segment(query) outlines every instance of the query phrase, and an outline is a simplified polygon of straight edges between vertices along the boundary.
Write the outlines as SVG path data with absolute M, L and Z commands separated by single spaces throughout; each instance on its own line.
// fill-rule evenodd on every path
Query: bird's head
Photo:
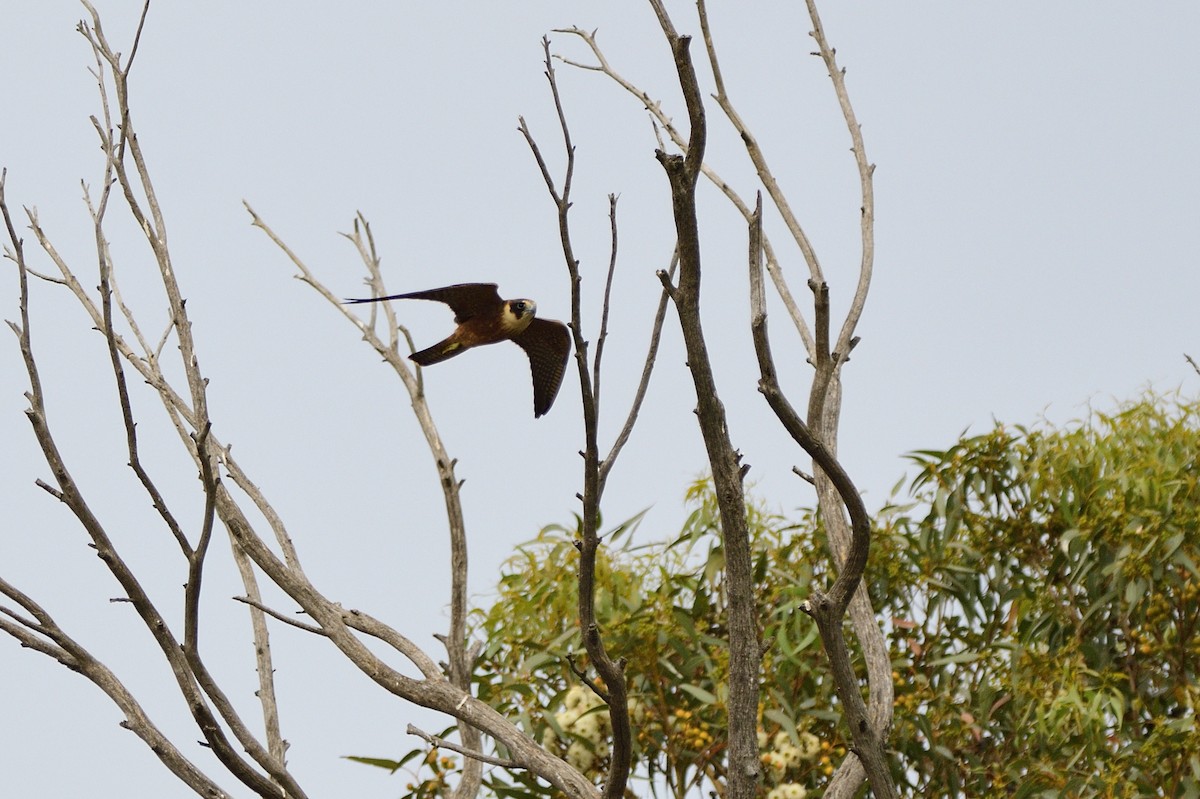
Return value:
M 505 302 L 503 317 L 503 326 L 509 331 L 514 333 L 523 331 L 534 318 L 536 311 L 536 303 L 528 299 L 516 299 Z
M 510 313 L 518 319 L 523 319 L 526 315 L 531 316 L 535 315 L 537 306 L 534 301 L 527 299 L 508 300 L 507 306 Z

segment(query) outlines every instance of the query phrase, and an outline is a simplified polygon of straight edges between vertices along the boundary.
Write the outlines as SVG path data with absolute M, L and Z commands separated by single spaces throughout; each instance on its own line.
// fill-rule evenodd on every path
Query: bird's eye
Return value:
M 518 311 L 525 311 L 527 308 L 527 303 L 523 301 L 519 301 L 514 304 L 515 309 Z

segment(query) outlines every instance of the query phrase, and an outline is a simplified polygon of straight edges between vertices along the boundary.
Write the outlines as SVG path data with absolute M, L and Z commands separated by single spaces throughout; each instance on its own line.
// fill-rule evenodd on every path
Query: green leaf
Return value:
M 685 683 L 679 686 L 680 689 L 690 694 L 706 705 L 712 705 L 717 704 L 717 698 L 712 693 L 697 686 Z
M 783 729 L 794 735 L 795 727 L 795 721 L 786 714 L 777 709 L 770 709 L 764 712 L 765 717 L 775 722 Z
M 981 655 L 977 652 L 964 652 L 946 656 L 929 662 L 929 666 L 934 667 L 951 664 L 964 664 L 976 662 L 980 659 Z
M 355 762 L 388 770 L 389 772 L 394 773 L 415 755 L 421 754 L 421 750 L 414 750 L 399 761 L 389 759 L 358 756 L 343 756 L 343 758 Z

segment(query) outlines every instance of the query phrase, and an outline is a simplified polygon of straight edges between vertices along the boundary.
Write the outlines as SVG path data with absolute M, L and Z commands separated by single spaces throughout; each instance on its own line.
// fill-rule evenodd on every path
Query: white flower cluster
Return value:
M 819 737 L 807 731 L 797 732 L 797 742 L 785 731 L 780 731 L 772 739 L 761 727 L 758 732 L 758 742 L 761 753 L 761 761 L 766 769 L 768 781 L 777 785 L 768 792 L 767 799 L 804 799 L 806 792 L 805 786 L 792 782 L 780 782 L 788 770 L 797 768 L 804 762 L 814 758 L 822 751 Z
M 596 709 L 603 707 L 603 701 L 586 686 L 573 686 L 564 697 L 564 709 L 555 714 L 555 720 L 561 731 L 585 740 L 572 739 L 563 756 L 570 765 L 585 773 L 594 766 L 597 758 L 607 757 L 609 750 L 610 718 L 606 709 Z M 548 727 L 543 734 L 542 745 L 552 751 L 561 751 L 561 743 L 553 727 Z
M 806 799 L 807 791 L 804 786 L 797 783 L 784 783 L 773 788 L 767 795 L 767 799 Z
M 641 725 L 647 722 L 649 718 L 649 710 L 643 703 L 633 697 L 627 700 L 627 706 L 632 724 L 637 725 Z

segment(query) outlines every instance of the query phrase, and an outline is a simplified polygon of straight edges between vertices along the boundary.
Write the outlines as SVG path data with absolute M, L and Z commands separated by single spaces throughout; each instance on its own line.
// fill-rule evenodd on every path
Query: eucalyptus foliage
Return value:
M 1200 571 L 1200 403 L 1150 395 L 1111 414 L 1092 412 L 1084 421 L 1059 429 L 998 426 L 987 434 L 963 438 L 947 450 L 915 452 L 914 506 L 889 508 L 878 517 L 885 555 L 877 551 L 874 590 L 896 618 L 897 724 L 891 740 L 901 750 L 908 781 L 927 796 L 1200 796 L 1200 734 L 1195 715 L 1200 699 Z
M 1200 731 L 1196 723 L 1200 647 L 1200 403 L 1149 395 L 1110 414 L 1095 412 L 1067 427 L 1002 425 L 941 450 L 919 450 L 904 502 L 893 502 L 878 512 L 868 581 L 874 604 L 889 622 L 896 687 L 895 778 L 908 794 L 932 797 L 1069 796 L 1087 797 L 1200 796 Z M 635 730 L 635 790 L 675 798 L 723 793 L 726 657 L 719 518 L 710 484 L 699 480 L 686 494 L 690 514 L 682 530 L 665 543 L 635 544 L 639 516 L 607 532 L 597 570 L 597 615 L 611 652 L 625 658 Z M 600 782 L 607 766 L 607 712 L 583 678 L 592 679 L 581 646 L 576 607 L 576 525 L 547 527 L 509 559 L 490 609 L 474 613 L 474 635 L 485 644 L 473 672 L 477 696 L 519 721 L 530 735 Z M 753 537 L 764 663 L 760 732 L 764 798 L 791 799 L 819 795 L 846 749 L 815 626 L 800 608 L 813 581 L 829 581 L 820 571 L 824 543 L 820 518 L 803 508 L 790 521 L 753 503 L 746 509 Z M 550 791 L 522 772 L 493 767 L 484 783 L 497 796 L 541 798 Z M 448 795 L 453 768 L 449 759 L 426 759 L 423 777 L 410 785 L 411 795 Z

